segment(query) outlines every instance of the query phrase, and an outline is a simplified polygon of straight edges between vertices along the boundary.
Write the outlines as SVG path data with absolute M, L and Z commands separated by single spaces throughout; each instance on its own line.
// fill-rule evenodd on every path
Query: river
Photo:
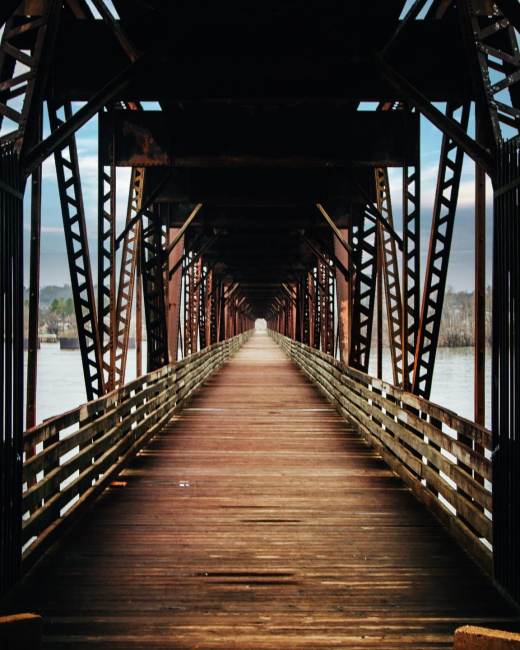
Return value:
M 79 349 L 75 351 L 60 350 L 58 344 L 42 343 L 38 358 L 37 415 L 39 421 L 73 408 L 86 400 Z M 438 350 L 431 399 L 465 417 L 473 419 L 473 348 L 442 348 Z M 486 366 L 486 425 L 490 426 L 491 415 L 490 404 L 490 386 L 491 378 L 490 359 L 488 354 Z M 126 381 L 135 378 L 135 350 L 129 350 Z M 391 369 L 389 356 L 385 353 L 383 361 L 383 379 L 391 381 Z M 370 372 L 375 375 L 375 364 L 371 362 Z M 144 343 L 143 359 L 146 359 L 146 343 Z

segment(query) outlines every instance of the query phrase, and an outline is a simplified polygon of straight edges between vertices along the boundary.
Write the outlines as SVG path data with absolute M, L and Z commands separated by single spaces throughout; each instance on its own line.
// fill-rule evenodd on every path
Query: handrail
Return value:
M 393 470 L 401 476 L 421 501 L 426 504 L 458 540 L 488 572 L 492 572 L 492 521 L 491 462 L 492 436 L 489 430 L 456 414 L 452 411 L 348 366 L 324 353 L 270 330 L 271 336 L 349 421 L 353 421 Z
M 122 468 L 163 426 L 210 374 L 219 368 L 250 337 L 252 330 L 218 343 L 214 344 L 177 362 L 151 372 L 99 398 L 46 421 L 24 432 L 23 493 L 22 497 L 23 509 L 22 536 L 24 568 L 28 568 L 56 538 L 61 527 L 90 503 L 113 479 Z

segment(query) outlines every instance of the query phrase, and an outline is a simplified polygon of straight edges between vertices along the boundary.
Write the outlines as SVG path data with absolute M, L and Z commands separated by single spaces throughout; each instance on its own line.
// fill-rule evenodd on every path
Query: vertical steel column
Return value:
M 162 239 L 163 231 L 159 216 L 155 208 L 145 210 L 142 217 L 141 256 L 141 267 L 143 282 L 143 293 L 147 334 L 147 343 L 148 371 L 160 368 L 168 362 L 168 351 L 163 264 L 163 243 Z
M 475 169 L 475 278 L 474 301 L 474 412 L 475 423 L 485 425 L 485 362 L 486 334 L 485 330 L 486 316 L 486 288 L 485 284 L 486 268 L 486 183 L 485 173 L 477 163 Z M 476 113 L 476 132 L 477 140 L 480 140 L 482 121 L 479 115 L 479 108 L 477 104 Z
M 520 564 L 519 559 L 520 537 L 520 415 L 520 398 L 518 392 L 520 381 L 520 324 L 518 317 L 520 302 L 520 276 L 518 246 L 520 239 L 520 138 L 518 137 L 499 145 L 494 198 L 493 271 L 493 352 L 492 383 L 493 479 L 493 542 L 494 570 L 496 579 L 516 600 L 520 600 Z
M 31 176 L 31 224 L 29 306 L 27 371 L 26 412 L 26 429 L 35 426 L 37 417 L 36 407 L 37 389 L 37 368 L 39 341 L 39 301 L 40 279 L 40 252 L 41 230 L 41 200 L 42 178 L 42 167 L 38 166 Z M 38 128 L 38 139 L 41 139 L 42 129 L 42 117 L 40 112 Z
M 376 278 L 376 367 L 376 376 L 381 379 L 383 371 L 382 369 L 383 359 L 383 282 L 383 262 L 382 250 L 383 228 L 379 222 L 376 232 L 377 277 Z
M 350 339 L 351 305 L 350 292 L 351 286 L 341 271 L 336 268 L 335 274 L 336 278 L 337 307 L 340 360 L 347 364 L 349 359 Z M 334 253 L 339 262 L 351 273 L 351 269 L 349 256 L 344 246 L 334 236 Z M 339 230 L 344 241 L 349 242 L 349 228 Z
M 23 182 L 15 143 L 0 146 L 0 257 L 0 476 L 0 595 L 12 586 L 19 576 L 21 557 L 23 422 L 23 220 Z
M 139 240 L 137 249 L 136 272 L 136 302 L 135 325 L 136 351 L 136 377 L 140 377 L 143 373 L 142 366 L 142 331 L 143 287 L 141 255 L 140 248 L 142 244 L 140 238 Z M 139 231 L 140 229 L 142 224 L 139 224 Z
M 178 359 L 179 331 L 182 288 L 182 264 L 180 261 L 184 254 L 184 236 L 182 236 L 170 252 L 168 258 L 168 273 L 169 277 L 167 290 L 168 294 L 167 324 L 168 330 L 168 338 L 169 358 L 170 364 Z M 169 239 L 173 242 L 180 228 L 170 227 L 169 232 Z M 175 267 L 175 272 L 170 276 L 169 274 Z

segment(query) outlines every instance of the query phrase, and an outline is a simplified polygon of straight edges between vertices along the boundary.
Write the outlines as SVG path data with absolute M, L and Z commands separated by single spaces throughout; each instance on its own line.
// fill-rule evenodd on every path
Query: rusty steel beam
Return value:
M 347 277 L 340 273 L 336 266 L 336 283 L 337 303 L 338 325 L 338 341 L 340 360 L 348 364 L 350 344 L 351 299 L 350 301 L 351 282 L 347 281 Z M 336 257 L 349 271 L 350 259 L 345 249 L 340 243 L 336 237 L 334 243 L 334 249 Z M 349 239 L 349 228 L 340 229 L 341 238 L 347 243 Z
M 96 309 L 92 277 L 79 165 L 75 138 L 71 135 L 63 148 L 56 150 L 54 154 L 70 274 L 86 391 L 88 401 L 104 394 L 104 385 L 101 348 L 97 324 Z M 49 117 L 51 131 L 55 131 L 72 116 L 72 108 L 69 102 L 61 106 L 48 101 Z
M 198 318 L 199 316 L 198 329 L 199 333 L 200 349 L 202 349 L 207 346 L 206 339 L 206 314 L 205 307 L 206 309 L 205 277 L 204 268 L 202 267 L 201 277 L 198 288 L 199 294 L 199 311 Z
M 143 284 L 143 298 L 147 336 L 147 367 L 148 371 L 154 370 L 168 363 L 167 323 L 166 318 L 163 261 L 164 257 L 162 225 L 158 217 L 154 212 L 155 207 L 145 209 L 142 216 L 140 253 Z
M 403 339 L 403 387 L 410 387 L 412 382 L 416 347 L 420 320 L 421 292 L 420 257 L 420 208 L 421 172 L 420 161 L 418 160 L 414 166 L 404 166 L 403 171 L 403 226 L 404 242 L 402 254 L 402 269 Z
M 123 386 L 125 380 L 128 348 L 130 333 L 133 300 L 136 280 L 136 273 L 139 257 L 141 223 L 137 221 L 131 229 L 127 231 L 124 239 L 121 257 L 118 288 L 117 294 L 115 336 L 115 387 Z M 127 207 L 126 224 L 141 209 L 144 185 L 144 169 L 134 168 L 131 174 Z M 137 347 L 137 333 L 138 325 L 136 316 L 136 349 Z M 138 292 L 140 286 L 138 281 Z
M 444 134 L 449 136 L 468 155 L 476 162 L 492 177 L 494 172 L 494 160 L 490 151 L 482 146 L 469 136 L 465 130 L 461 128 L 459 124 L 448 115 L 445 115 L 438 109 L 406 79 L 380 56 L 376 55 L 381 71 L 386 79 L 401 95 L 406 102 L 413 106 Z
M 505 14 L 494 3 L 487 0 L 458 0 L 457 4 L 470 65 L 479 98 L 478 103 L 482 114 L 481 139 L 490 149 L 495 150 L 501 142 L 511 136 L 507 129 L 514 129 L 518 135 L 520 128 L 520 59 L 516 31 L 509 18 L 512 7 L 507 2 L 500 5 Z M 474 159 L 492 177 L 490 170 L 478 160 Z M 511 12 L 512 16 L 518 18 L 518 5 L 515 12 Z
M 66 120 L 46 138 L 28 152 L 25 161 L 25 165 L 28 173 L 43 163 L 44 160 L 65 145 L 74 134 L 105 106 L 111 102 L 118 93 L 130 83 L 135 74 L 149 65 L 151 52 L 140 57 L 133 63 L 127 66 L 102 88 L 92 96 L 88 102 Z
M 15 142 L 0 145 L 0 267 L 0 493 L 1 497 L 0 510 L 0 594 L 4 594 L 19 579 L 21 559 L 22 491 L 23 429 L 23 229 L 23 199 L 24 183 Z
M 396 386 L 402 386 L 404 375 L 403 363 L 404 351 L 403 328 L 403 307 L 401 293 L 397 253 L 395 241 L 379 222 L 378 227 L 378 241 L 381 264 L 381 275 L 384 282 L 384 289 L 389 343 L 392 365 L 393 381 Z M 388 172 L 384 167 L 374 169 L 378 209 L 385 217 L 389 223 L 393 224 L 393 215 Z
M 201 267 L 201 260 L 191 263 L 194 253 L 191 251 L 185 261 L 184 278 L 184 357 L 197 352 L 199 317 L 199 305 L 200 293 L 195 288 L 200 279 Z
M 57 0 L 47 0 L 27 8 L 25 2 L 18 2 L 18 11 L 9 18 L 5 25 L 0 43 L 0 127 L 4 126 L 3 121 L 5 117 L 14 124 L 14 128 L 10 129 L 0 137 L 0 144 L 15 142 L 17 151 L 21 157 L 23 166 L 27 150 L 39 142 L 39 124 L 42 107 L 43 95 L 50 67 L 50 63 L 58 27 L 62 3 Z M 21 35 L 31 40 L 23 48 L 19 47 L 18 40 Z
M 352 239 L 355 250 L 356 267 L 353 285 L 349 365 L 368 373 L 371 344 L 377 270 L 377 250 L 376 233 L 377 225 L 367 216 L 366 210 L 360 215 L 359 223 L 354 224 L 352 231 Z
M 169 229 L 169 237 L 170 241 L 176 241 L 176 245 L 169 251 L 167 268 L 168 272 L 168 277 L 167 290 L 168 296 L 167 317 L 169 358 L 170 364 L 178 359 L 179 330 L 181 307 L 182 283 L 182 270 L 178 265 L 182 261 L 184 253 L 184 236 L 177 237 L 179 229 L 171 227 Z M 172 273 L 170 271 L 176 267 L 178 269 Z
M 182 108 L 172 106 L 167 114 L 160 111 L 119 111 L 108 114 L 100 125 L 104 135 L 115 134 L 115 150 L 109 147 L 109 138 L 104 138 L 105 145 L 100 154 L 106 165 L 114 156 L 117 166 L 170 167 L 250 167 L 265 166 L 285 168 L 305 167 L 318 168 L 351 165 L 357 166 L 390 165 L 400 166 L 405 162 L 414 160 L 418 152 L 419 123 L 418 116 L 412 113 L 378 113 L 370 111 L 353 112 L 342 106 L 329 110 L 327 122 L 322 121 L 319 133 L 308 129 L 308 123 L 319 120 L 322 114 L 318 106 L 308 104 L 278 112 L 245 110 L 239 106 L 222 109 L 213 104 L 211 109 L 187 105 Z
M 97 260 L 98 265 L 97 284 L 98 293 L 97 306 L 99 339 L 102 353 L 105 389 L 108 393 L 116 387 L 116 352 L 117 330 L 116 315 L 117 311 L 115 242 L 116 234 L 116 168 L 114 164 L 106 166 L 101 164 L 101 160 L 98 156 L 98 230 L 97 247 L 98 251 Z
M 442 313 L 454 223 L 458 199 L 464 152 L 450 136 L 444 135 L 442 141 L 437 186 L 434 206 L 421 312 L 415 357 L 412 390 L 416 393 L 428 399 L 430 394 Z M 446 110 L 450 120 L 459 119 L 460 128 L 466 130 L 468 126 L 470 107 L 468 102 L 460 107 L 449 103 Z
M 479 166 L 475 164 L 475 276 L 474 301 L 474 419 L 478 424 L 485 425 L 485 374 L 486 352 L 486 209 L 486 180 L 485 173 Z M 478 139 L 481 134 L 482 122 L 478 107 L 476 113 L 476 133 Z
M 36 403 L 37 391 L 37 372 L 39 341 L 39 302 L 40 280 L 40 255 L 41 233 L 42 183 L 42 168 L 40 167 L 32 173 L 31 184 L 31 222 L 30 245 L 30 271 L 29 294 L 28 341 L 27 367 L 26 414 L 26 429 L 35 426 L 37 419 Z M 38 128 L 41 138 L 42 124 L 42 117 L 40 113 Z
M 142 264 L 140 250 L 141 246 L 139 246 L 137 251 L 136 268 L 136 317 L 135 327 L 136 349 L 136 377 L 140 377 L 143 373 L 142 358 L 142 343 L 143 339 L 142 332 L 143 291 Z

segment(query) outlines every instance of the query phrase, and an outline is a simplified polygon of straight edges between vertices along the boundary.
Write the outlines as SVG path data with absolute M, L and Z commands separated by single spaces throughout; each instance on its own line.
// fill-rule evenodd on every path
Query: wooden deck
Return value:
M 41 612 L 45 617 L 45 647 L 61 649 L 189 649 L 448 648 L 455 627 L 468 623 L 514 628 L 515 612 L 505 603 L 482 573 L 367 445 L 345 423 L 267 336 L 257 334 L 207 385 L 121 477 L 119 484 L 110 488 L 90 512 L 28 578 L 14 609 Z

